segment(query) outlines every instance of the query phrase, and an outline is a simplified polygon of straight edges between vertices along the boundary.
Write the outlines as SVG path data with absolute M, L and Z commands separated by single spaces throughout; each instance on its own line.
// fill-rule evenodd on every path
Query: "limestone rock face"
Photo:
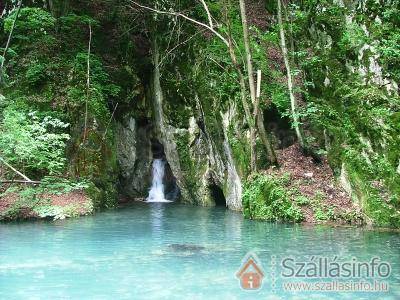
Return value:
M 179 196 L 181 202 L 205 206 L 213 206 L 217 204 L 223 204 L 232 209 L 241 210 L 241 180 L 237 172 L 227 136 L 222 128 L 230 123 L 223 124 L 222 119 L 218 125 L 220 132 L 211 133 L 206 122 L 195 117 L 195 112 L 189 121 L 189 128 L 176 128 L 170 125 L 166 114 L 165 119 L 165 125 L 161 133 L 156 130 L 154 124 L 141 124 L 132 117 L 125 117 L 117 125 L 116 137 L 117 143 L 117 157 L 120 173 L 119 179 L 120 193 L 129 197 L 146 197 L 151 183 L 152 162 L 154 157 L 166 159 L 165 192 L 166 198 L 175 200 Z
M 120 171 L 120 192 L 125 195 L 131 197 L 143 197 L 147 195 L 147 192 L 151 182 L 151 165 L 152 161 L 151 144 L 151 126 L 148 124 L 139 124 L 133 117 L 127 117 L 122 122 L 117 124 L 116 140 L 117 142 L 117 159 Z
M 181 191 L 181 199 L 183 202 L 205 206 L 211 206 L 219 204 L 224 205 L 231 209 L 237 210 L 241 210 L 241 180 L 236 171 L 235 164 L 227 137 L 224 133 L 222 121 L 217 124 L 220 132 L 216 131 L 217 125 L 214 129 L 209 127 L 206 120 L 195 116 L 196 112 L 189 118 L 189 128 L 175 128 L 169 125 L 167 134 L 169 138 L 164 141 L 166 157 L 176 178 Z

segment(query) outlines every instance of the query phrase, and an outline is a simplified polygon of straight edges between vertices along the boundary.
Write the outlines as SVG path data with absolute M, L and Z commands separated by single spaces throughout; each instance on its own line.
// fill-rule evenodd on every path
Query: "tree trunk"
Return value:
M 6 3 L 2 1 L 1 3 L 0 1 L 0 18 L 4 18 L 2 17 L 6 14 L 7 10 L 7 3 Z
M 86 141 L 87 134 L 88 116 L 88 104 L 90 100 L 90 60 L 91 50 L 92 34 L 92 30 L 90 22 L 89 23 L 89 37 L 87 55 L 87 65 L 86 92 L 85 110 L 84 121 L 84 128 L 83 143 L 87 142 Z
M 253 74 L 254 74 L 252 62 L 252 56 L 251 52 L 247 21 L 245 4 L 244 0 L 240 0 L 240 8 L 241 16 L 243 31 L 243 37 L 245 49 L 246 57 L 246 66 L 247 68 L 249 85 L 251 98 L 253 104 L 253 106 L 256 101 L 256 92 L 254 78 Z
M 256 146 L 255 142 L 256 136 L 256 130 L 249 105 L 247 101 L 247 91 L 245 82 L 245 78 L 241 69 L 237 62 L 237 58 L 232 45 L 230 37 L 229 40 L 229 50 L 232 61 L 235 67 L 239 77 L 239 81 L 241 94 L 241 100 L 245 113 L 246 121 L 249 127 L 250 133 L 250 144 L 251 150 L 250 154 L 251 158 L 251 169 L 253 172 L 256 171 Z
M 30 179 L 25 175 L 16 169 L 8 163 L 1 157 L 0 156 L 0 161 L 4 162 L 3 163 L 17 174 L 26 180 L 26 181 L 31 182 L 33 181 Z
M 256 170 L 256 161 L 255 134 L 256 134 L 254 121 L 253 120 L 250 106 L 247 99 L 247 91 L 244 74 L 238 62 L 237 58 L 232 41 L 231 33 L 229 24 L 229 20 L 227 14 L 228 7 L 225 5 L 225 18 L 228 25 L 228 39 L 227 37 L 228 44 L 228 48 L 231 60 L 237 72 L 239 77 L 239 81 L 241 96 L 241 100 L 243 108 L 245 112 L 246 121 L 249 127 L 250 133 L 250 146 L 251 166 L 251 170 L 254 171 Z
M 9 47 L 12 36 L 15 26 L 22 4 L 22 0 L 20 0 L 18 4 L 17 11 L 10 31 L 6 45 L 5 49 L 4 47 L 3 57 L 0 68 L 0 86 L 3 82 L 3 78 L 4 79 L 3 75 L 4 65 L 6 59 L 6 55 Z
M 251 156 L 251 168 L 252 172 L 257 171 L 256 148 L 256 133 L 255 129 L 256 125 L 256 119 L 258 107 L 258 100 L 256 96 L 256 92 L 254 79 L 253 72 L 252 58 L 250 44 L 248 29 L 247 19 L 246 14 L 246 9 L 244 0 L 240 0 L 240 9 L 243 31 L 243 38 L 245 47 L 246 57 L 246 65 L 247 69 L 251 100 L 253 107 L 254 112 L 250 119 L 251 124 L 250 129 L 250 134 Z
M 279 165 L 276 154 L 271 142 L 267 133 L 264 125 L 264 121 L 262 113 L 259 110 L 257 118 L 257 122 L 258 132 L 260 137 L 267 152 L 268 157 L 271 164 L 275 166 L 279 166 Z
M 253 105 L 253 113 L 251 121 L 253 126 L 258 128 L 258 132 L 267 152 L 269 159 L 271 164 L 277 165 L 277 160 L 275 152 L 269 139 L 268 138 L 263 122 L 262 115 L 259 110 L 259 104 L 260 98 L 256 94 L 254 75 L 250 42 L 246 12 L 246 5 L 244 0 L 240 0 L 240 9 L 243 31 L 243 37 L 246 55 L 246 62 L 248 77 L 250 91 L 251 101 Z M 250 132 L 251 143 L 251 147 L 254 158 L 256 153 L 256 137 L 255 130 L 252 131 L 254 132 Z M 254 163 L 252 160 L 252 170 L 256 171 L 257 168 L 255 159 Z
M 233 48 L 230 49 L 231 54 L 231 58 L 233 62 L 236 67 L 237 72 L 239 76 L 239 80 L 241 95 L 241 101 L 244 108 L 245 112 L 246 121 L 249 127 L 250 133 L 250 147 L 251 168 L 252 172 L 256 172 L 256 162 L 257 164 L 256 155 L 256 142 L 255 144 L 256 136 L 256 130 L 249 105 L 247 101 L 247 91 L 245 82 L 245 78 L 242 71 L 240 67 L 237 63 L 237 59 L 234 53 Z
M 280 38 L 282 53 L 287 73 L 287 82 L 289 93 L 291 105 L 291 113 L 295 131 L 297 137 L 300 145 L 303 150 L 305 147 L 304 140 L 300 129 L 299 118 L 297 113 L 298 105 L 297 100 L 294 94 L 293 87 L 293 83 L 291 71 L 288 54 L 285 37 L 285 35 L 282 18 L 282 13 L 281 0 L 277 0 L 278 8 L 278 20 L 280 31 Z
M 14 184 L 29 184 L 36 185 L 41 183 L 41 181 L 35 181 L 19 180 L 1 180 L 0 183 L 3 184 L 7 183 Z
M 68 11 L 69 5 L 69 0 L 48 0 L 48 6 L 51 13 L 53 17 L 58 18 L 65 15 Z

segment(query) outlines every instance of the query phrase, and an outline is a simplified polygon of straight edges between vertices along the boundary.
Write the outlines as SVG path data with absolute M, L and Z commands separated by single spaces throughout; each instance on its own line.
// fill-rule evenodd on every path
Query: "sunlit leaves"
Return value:
M 62 172 L 66 160 L 64 150 L 65 152 L 66 143 L 69 139 L 69 134 L 64 132 L 70 125 L 62 121 L 49 115 L 46 116 L 40 115 L 35 111 L 26 112 L 9 106 L 3 113 L 3 119 L 0 128 L 0 152 L 12 163 L 17 167 L 22 168 L 28 172 L 36 172 L 52 175 Z

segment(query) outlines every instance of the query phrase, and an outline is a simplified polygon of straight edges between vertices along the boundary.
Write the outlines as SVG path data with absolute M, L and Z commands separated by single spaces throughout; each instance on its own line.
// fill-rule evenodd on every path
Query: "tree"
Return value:
M 278 14 L 278 19 L 280 35 L 280 41 L 282 53 L 284 60 L 285 67 L 287 72 L 287 83 L 289 94 L 291 105 L 291 113 L 294 127 L 297 138 L 302 149 L 304 150 L 305 146 L 303 136 L 301 132 L 299 121 L 298 111 L 298 105 L 297 100 L 294 93 L 293 82 L 291 70 L 286 42 L 285 35 L 282 18 L 282 7 L 281 0 L 277 0 Z
M 254 74 L 253 70 L 252 57 L 251 53 L 249 37 L 247 20 L 246 13 L 246 8 L 244 0 L 239 1 L 240 6 L 240 10 L 242 23 L 243 34 L 243 38 L 245 49 L 246 59 L 246 63 L 249 87 L 250 91 L 251 103 L 253 104 L 253 108 L 255 115 L 252 116 L 251 122 L 253 123 L 250 129 L 251 156 L 251 169 L 253 172 L 257 170 L 256 157 L 256 145 L 255 122 L 256 116 L 258 109 L 258 99 L 256 96 L 255 86 L 253 74 Z
M 190 17 L 183 13 L 170 10 L 167 11 L 149 7 L 138 3 L 134 1 L 130 1 L 134 6 L 142 8 L 157 14 L 169 15 L 182 18 L 198 26 L 205 28 L 222 41 L 227 48 L 231 60 L 238 74 L 241 94 L 241 101 L 245 114 L 246 121 L 249 127 L 250 132 L 251 162 L 251 171 L 256 171 L 257 162 L 256 161 L 256 143 L 257 125 L 262 128 L 258 132 L 263 134 L 262 139 L 272 164 L 277 164 L 276 156 L 273 148 L 268 138 L 264 127 L 261 121 L 262 117 L 259 111 L 259 99 L 256 99 L 255 85 L 252 73 L 253 73 L 252 60 L 248 33 L 247 20 L 242 15 L 243 29 L 243 37 L 245 44 L 247 56 L 246 64 L 248 72 L 248 81 L 250 92 L 251 103 L 248 102 L 248 91 L 244 74 L 239 62 L 235 49 L 231 32 L 229 29 L 229 19 L 226 12 L 225 15 L 225 19 L 228 26 L 228 33 L 221 31 L 214 26 L 213 18 L 207 5 L 204 0 L 200 0 L 208 19 L 208 23 L 202 22 Z M 230 3 L 227 4 L 224 0 L 224 5 L 225 11 L 229 9 Z M 243 10 L 245 16 L 245 4 L 241 2 L 241 13 Z M 256 122 L 258 118 L 261 122 Z
M 68 10 L 69 6 L 69 0 L 47 0 L 46 2 L 49 9 L 54 18 L 58 18 L 66 14 Z
M 260 98 L 256 94 L 255 84 L 254 77 L 253 61 L 251 51 L 250 41 L 248 27 L 246 12 L 246 6 L 244 0 L 239 0 L 243 32 L 243 38 L 245 47 L 246 57 L 246 62 L 251 100 L 253 107 L 253 113 L 251 122 L 254 122 L 253 128 L 258 127 L 259 134 L 265 147 L 269 157 L 271 163 L 275 165 L 277 164 L 277 159 L 273 148 L 268 138 L 266 131 L 264 127 L 262 115 L 259 110 L 259 104 Z M 257 166 L 255 157 L 256 155 L 256 139 L 255 130 L 251 130 L 250 137 L 252 155 L 251 166 L 252 171 L 256 171 Z
M 18 2 L 17 9 L 9 35 L 7 41 L 6 45 L 4 49 L 3 55 L 0 68 L 0 85 L 3 84 L 4 77 L 3 75 L 4 69 L 4 65 L 6 58 L 6 56 L 10 43 L 13 33 L 18 16 L 22 5 L 22 0 L 21 0 Z

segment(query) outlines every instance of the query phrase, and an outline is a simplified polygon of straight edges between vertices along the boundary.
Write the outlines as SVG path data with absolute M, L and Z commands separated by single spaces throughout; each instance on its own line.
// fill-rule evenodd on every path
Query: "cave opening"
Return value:
M 214 201 L 215 202 L 215 206 L 222 206 L 226 207 L 226 199 L 222 190 L 217 184 L 213 183 L 212 182 L 209 186 L 209 189 L 211 197 Z
M 164 159 L 166 160 L 165 152 L 164 151 L 164 147 L 157 139 L 153 138 L 151 140 L 151 148 L 153 159 Z
M 296 142 L 296 136 L 291 124 L 290 118 L 287 116 L 282 116 L 275 104 L 271 104 L 268 108 L 264 110 L 264 124 L 268 132 L 272 134 L 276 138 L 274 143 L 278 149 L 283 149 L 288 147 L 292 145 Z

